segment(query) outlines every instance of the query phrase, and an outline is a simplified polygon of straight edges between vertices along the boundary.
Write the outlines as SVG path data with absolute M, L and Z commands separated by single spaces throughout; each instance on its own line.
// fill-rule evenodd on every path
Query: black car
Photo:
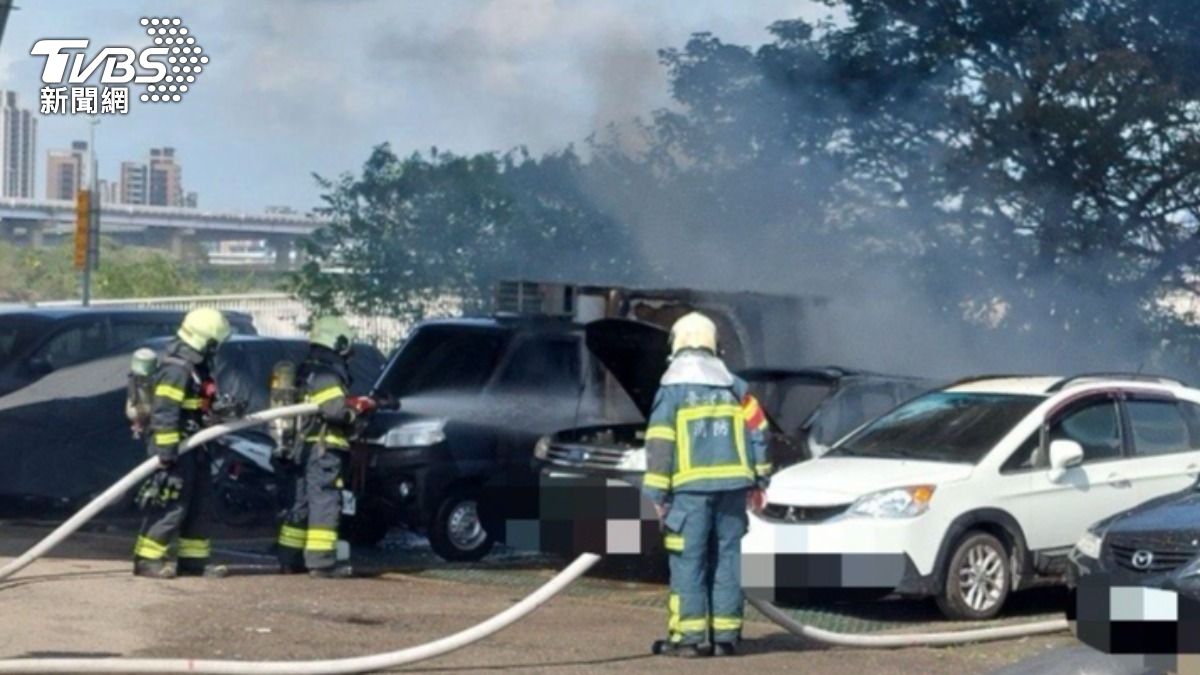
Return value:
M 7 469 L 0 475 L 0 498 L 10 503 L 69 505 L 88 498 L 105 488 L 146 458 L 145 442 L 133 438 L 123 409 L 131 352 L 139 345 L 159 349 L 166 344 L 166 338 L 138 342 L 115 354 L 60 369 L 19 390 L 0 398 L 0 460 Z M 267 408 L 270 376 L 274 365 L 283 359 L 299 362 L 307 353 L 308 345 L 305 339 L 235 336 L 222 346 L 215 358 L 214 374 L 219 393 L 245 403 L 249 412 Z M 356 345 L 351 365 L 352 393 L 365 394 L 374 382 L 385 358 L 370 345 Z M 249 429 L 230 441 L 254 446 L 259 454 L 269 455 L 273 442 L 263 429 Z M 263 484 L 262 489 L 274 488 L 273 484 Z
M 124 350 L 149 338 L 174 335 L 186 312 L 181 310 L 155 310 L 88 308 L 56 308 L 52 309 L 10 308 L 0 310 L 0 396 L 14 391 L 60 369 L 73 366 Z M 257 335 L 251 316 L 236 312 L 225 312 L 235 334 Z
M 1154 499 L 1092 525 L 1069 555 L 1068 584 L 1073 590 L 1089 575 L 1102 575 L 1106 583 L 1114 585 L 1155 587 L 1171 590 L 1200 601 L 1200 481 L 1186 490 Z

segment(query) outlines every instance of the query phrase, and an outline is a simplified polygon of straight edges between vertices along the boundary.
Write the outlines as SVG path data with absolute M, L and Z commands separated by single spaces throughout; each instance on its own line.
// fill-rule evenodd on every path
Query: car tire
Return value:
M 429 537 L 431 546 L 437 555 L 446 561 L 477 561 L 486 556 L 494 546 L 494 539 L 483 526 L 479 513 L 479 505 L 481 501 L 481 491 L 474 487 L 462 487 L 449 492 L 439 505 L 429 526 Z
M 995 617 L 1003 607 L 1011 586 L 1010 561 L 1006 547 L 998 538 L 985 532 L 975 531 L 966 534 L 955 547 L 946 565 L 944 585 L 936 599 L 938 607 L 946 617 L 955 620 L 983 620 Z

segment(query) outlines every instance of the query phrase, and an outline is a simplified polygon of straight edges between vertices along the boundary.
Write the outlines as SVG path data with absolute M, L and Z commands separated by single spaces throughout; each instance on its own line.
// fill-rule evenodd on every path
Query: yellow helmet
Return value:
M 313 320 L 310 332 L 310 340 L 312 344 L 324 346 L 338 353 L 347 353 L 356 337 L 354 329 L 344 318 L 337 316 L 324 316 Z
M 715 323 L 704 315 L 698 312 L 692 312 L 677 320 L 673 325 L 671 331 L 671 350 L 672 356 L 685 349 L 705 349 L 716 355 L 717 349 L 717 331 Z
M 226 340 L 232 332 L 229 322 L 221 312 L 212 308 L 202 307 L 190 311 L 185 317 L 178 331 L 177 335 L 183 342 L 197 351 L 202 352 L 214 349 Z

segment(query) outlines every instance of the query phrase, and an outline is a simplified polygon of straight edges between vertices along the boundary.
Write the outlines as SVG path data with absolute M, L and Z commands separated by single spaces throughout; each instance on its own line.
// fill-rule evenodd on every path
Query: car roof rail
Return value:
M 941 388 L 946 389 L 954 387 L 976 382 L 997 379 L 1008 379 L 1037 377 L 1039 376 L 1026 373 L 1009 373 L 1007 374 L 988 374 L 969 376 L 946 384 Z
M 1181 379 L 1160 375 L 1140 373 L 1116 372 L 1094 372 L 1090 373 L 1083 373 L 1063 378 L 1048 388 L 1046 393 L 1052 393 L 1060 391 L 1070 384 L 1084 379 L 1114 379 L 1161 384 L 1172 384 L 1187 387 L 1187 383 Z

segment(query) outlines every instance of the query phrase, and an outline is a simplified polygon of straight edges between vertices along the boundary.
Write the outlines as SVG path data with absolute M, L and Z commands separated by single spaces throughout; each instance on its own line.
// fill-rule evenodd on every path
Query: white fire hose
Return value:
M 771 603 L 760 599 L 748 598 L 748 602 L 768 618 L 786 630 L 800 637 L 832 646 L 882 649 L 927 646 L 946 646 L 1016 638 L 1068 630 L 1068 622 L 1064 619 L 1042 621 L 990 628 L 950 631 L 935 633 L 881 635 L 864 635 L 833 632 L 800 623 Z
M 48 658 L 0 659 L 0 673 L 205 673 L 229 675 L 316 675 L 371 672 L 401 666 L 436 657 L 461 648 L 485 638 L 520 620 L 574 582 L 601 559 L 599 555 L 585 552 L 553 578 L 515 605 L 483 622 L 442 639 L 395 651 L 358 657 L 305 661 L 250 661 L 156 658 Z M 866 648 L 894 648 L 918 646 L 943 646 L 1004 639 L 1062 631 L 1068 628 L 1066 620 L 1045 621 L 992 628 L 933 633 L 875 636 L 838 633 L 801 624 L 767 601 L 749 599 L 750 603 L 771 620 L 790 632 L 806 639 L 835 646 Z M 151 458 L 137 467 L 26 552 L 0 569 L 0 581 L 8 578 L 50 550 L 134 486 L 152 474 L 159 466 L 158 458 Z M 226 434 L 275 419 L 315 413 L 316 405 L 300 404 L 253 413 L 242 419 L 211 427 L 191 436 L 181 447 L 181 453 Z

